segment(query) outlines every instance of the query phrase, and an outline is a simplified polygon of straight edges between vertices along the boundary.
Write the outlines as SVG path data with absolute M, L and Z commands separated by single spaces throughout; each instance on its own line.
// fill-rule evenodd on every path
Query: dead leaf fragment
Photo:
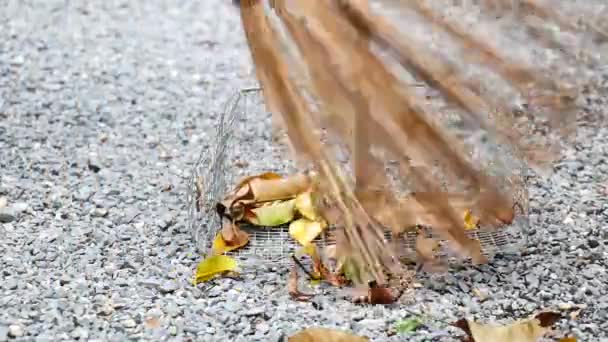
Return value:
M 211 279 L 217 275 L 237 270 L 237 264 L 236 260 L 228 256 L 222 255 L 215 255 L 205 259 L 199 263 L 195 276 L 194 283 L 195 285 L 201 282 L 205 282 Z
M 363 337 L 354 335 L 349 332 L 326 328 L 315 327 L 313 328 L 309 328 L 299 332 L 289 337 L 288 338 L 288 342 L 367 342 L 370 340 L 366 337 Z
M 461 319 L 453 324 L 455 326 L 461 329 L 467 334 L 467 338 L 463 341 L 472 342 L 536 342 L 549 331 L 551 326 L 561 318 L 560 313 L 550 312 L 542 312 L 529 319 L 521 320 L 508 325 L 484 324 L 480 324 L 476 322 L 465 319 Z

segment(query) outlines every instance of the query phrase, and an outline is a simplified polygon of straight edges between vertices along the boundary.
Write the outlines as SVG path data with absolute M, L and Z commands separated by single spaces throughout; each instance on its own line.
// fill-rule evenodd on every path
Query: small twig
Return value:
M 241 88 L 240 93 L 244 94 L 249 93 L 260 91 L 263 89 L 259 87 L 254 87 L 256 88 L 248 88 L 242 89 Z
M 306 273 L 310 280 L 318 280 L 320 279 L 312 275 L 309 270 L 307 270 L 304 266 L 298 259 L 295 255 L 292 255 L 292 258 L 296 265 L 298 266 Z

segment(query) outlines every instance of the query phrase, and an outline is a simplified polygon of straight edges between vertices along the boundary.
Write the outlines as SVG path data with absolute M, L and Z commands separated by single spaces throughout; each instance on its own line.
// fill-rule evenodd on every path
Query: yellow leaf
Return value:
M 511 342 L 515 341 L 522 342 L 536 342 L 549 331 L 551 325 L 555 323 L 561 316 L 559 313 L 545 312 L 539 314 L 532 318 L 518 321 L 508 325 L 480 324 L 473 321 L 462 319 L 455 323 L 454 325 L 466 331 L 474 342 Z
M 195 285 L 201 282 L 205 282 L 211 279 L 215 276 L 219 274 L 237 270 L 237 264 L 236 260 L 228 256 L 222 255 L 215 255 L 205 259 L 199 263 L 196 273 L 194 281 Z
M 479 218 L 473 215 L 470 209 L 466 209 L 464 215 L 464 226 L 465 230 L 472 230 L 476 229 L 479 223 Z
M 233 245 L 228 245 L 224 239 L 221 232 L 216 235 L 216 237 L 213 242 L 212 247 L 213 254 L 216 255 L 223 254 L 230 251 L 235 250 L 244 246 L 249 242 L 248 235 L 246 239 L 236 240 L 236 243 Z
M 316 327 L 306 329 L 293 335 L 288 338 L 288 342 L 367 342 L 370 340 L 366 337 L 357 336 L 345 331 L 336 330 L 327 328 Z
M 291 237 L 303 246 L 307 245 L 315 239 L 322 231 L 324 227 L 321 222 L 312 221 L 303 218 L 292 222 L 289 227 L 289 233 Z
M 295 212 L 294 210 L 295 206 L 295 199 L 285 201 L 276 201 L 266 205 L 251 210 L 256 216 L 246 218 L 253 224 L 261 226 L 267 226 L 272 227 L 281 225 L 289 222 L 293 220 Z
M 308 219 L 312 221 L 316 221 L 320 218 L 316 211 L 314 204 L 314 200 L 312 192 L 308 191 L 298 195 L 295 200 L 295 208 L 303 217 Z
M 559 340 L 559 342 L 577 342 L 577 339 L 574 337 L 564 337 Z

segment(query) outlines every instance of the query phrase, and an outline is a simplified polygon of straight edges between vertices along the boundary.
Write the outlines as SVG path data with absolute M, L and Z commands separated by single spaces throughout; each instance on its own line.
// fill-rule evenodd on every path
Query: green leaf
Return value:
M 270 204 L 259 207 L 251 210 L 255 215 L 255 217 L 251 218 L 251 223 L 255 224 L 255 225 L 272 227 L 281 225 L 289 222 L 294 219 L 295 211 L 295 199 L 284 201 L 277 201 Z
M 417 317 L 413 317 L 403 320 L 397 322 L 395 327 L 396 331 L 400 334 L 406 334 L 414 331 L 420 326 L 423 324 L 421 320 Z

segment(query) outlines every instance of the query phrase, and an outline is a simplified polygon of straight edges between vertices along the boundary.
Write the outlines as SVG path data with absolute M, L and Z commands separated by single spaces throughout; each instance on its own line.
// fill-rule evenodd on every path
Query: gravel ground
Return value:
M 188 282 L 199 259 L 187 227 L 186 182 L 193 162 L 206 144 L 211 144 L 212 126 L 223 103 L 235 90 L 256 84 L 250 74 L 249 58 L 236 10 L 226 1 L 114 1 L 0 0 L 0 208 L 0 246 L 2 281 L 0 285 L 0 340 L 47 341 L 70 340 L 120 341 L 125 340 L 276 341 L 312 324 L 349 329 L 378 341 L 453 341 L 454 330 L 441 323 L 463 317 L 503 321 L 527 315 L 538 309 L 581 310 L 576 319 L 563 320 L 558 327 L 575 335 L 582 341 L 608 341 L 608 287 L 606 244 L 608 237 L 608 207 L 605 190 L 608 152 L 608 129 L 598 124 L 580 130 L 577 146 L 557 164 L 555 176 L 545 182 L 531 180 L 531 235 L 528 247 L 519 259 L 500 258 L 483 267 L 456 270 L 449 275 L 421 276 L 414 303 L 374 307 L 350 304 L 330 289 L 321 286 L 313 303 L 291 302 L 285 289 L 287 269 L 267 266 L 245 272 L 242 280 L 222 279 L 195 288 Z M 252 170 L 267 168 L 269 117 L 255 118 L 255 125 L 242 126 L 242 134 L 258 138 L 250 147 Z M 397 320 L 410 316 L 407 309 L 437 318 L 410 336 L 392 335 L 391 330 Z M 608 69 L 603 72 L 604 87 L 590 92 L 588 106 L 597 123 L 607 115 Z

